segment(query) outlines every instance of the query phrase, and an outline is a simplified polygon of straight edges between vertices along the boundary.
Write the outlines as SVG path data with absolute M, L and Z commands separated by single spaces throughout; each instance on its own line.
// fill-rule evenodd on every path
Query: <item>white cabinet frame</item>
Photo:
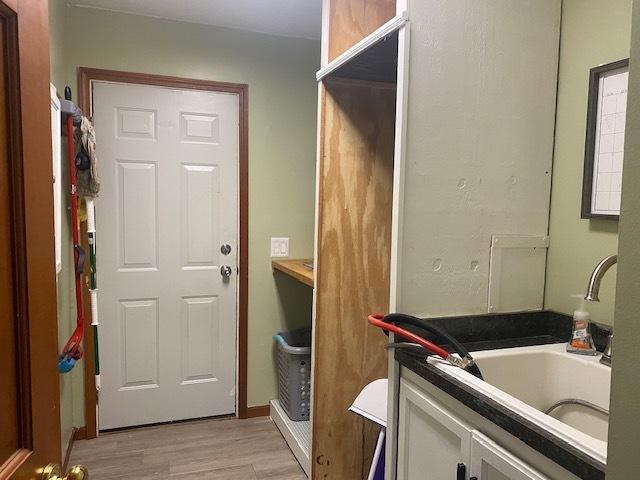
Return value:
M 430 417 L 460 439 L 460 462 L 468 468 L 471 460 L 470 455 L 471 449 L 472 427 L 421 392 L 405 380 L 401 378 L 400 383 L 398 437 L 398 446 L 397 479 L 411 480 L 405 468 L 405 458 L 410 448 L 408 444 L 405 432 L 409 431 L 408 413 L 412 405 Z M 429 445 L 420 445 L 419 448 L 428 449 L 434 447 Z M 457 465 L 451 465 L 452 479 Z
M 408 17 L 407 12 L 403 12 L 390 20 L 366 37 L 320 69 L 316 74 L 317 81 L 321 81 L 340 68 L 382 40 L 393 32 L 400 29 L 407 21 Z
M 394 312 L 398 311 L 399 305 L 399 288 L 402 221 L 404 193 L 403 189 L 406 146 L 406 127 L 408 104 L 410 36 L 410 23 L 408 19 L 398 31 L 398 55 L 396 109 L 396 123 L 394 157 L 392 223 L 390 274 L 390 288 L 389 311 Z M 385 478 L 389 480 L 396 480 L 398 405 L 397 401 L 400 382 L 400 366 L 395 360 L 393 351 L 389 351 L 388 358 L 388 404 L 387 420 Z M 397 0 L 398 13 L 403 12 L 402 8 L 406 8 L 406 0 Z M 390 342 L 396 341 L 392 332 L 389 337 Z
M 470 480 L 491 480 L 485 466 L 490 466 L 497 471 L 511 480 L 550 480 L 549 478 L 537 472 L 528 465 L 475 429 L 472 433 L 470 474 Z

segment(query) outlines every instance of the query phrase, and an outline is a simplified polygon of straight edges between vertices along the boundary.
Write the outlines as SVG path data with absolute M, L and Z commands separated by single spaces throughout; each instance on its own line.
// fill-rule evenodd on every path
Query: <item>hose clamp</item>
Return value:
M 469 367 L 474 365 L 475 361 L 471 357 L 467 356 L 460 358 L 453 355 L 448 355 L 447 360 L 450 364 L 465 370 Z

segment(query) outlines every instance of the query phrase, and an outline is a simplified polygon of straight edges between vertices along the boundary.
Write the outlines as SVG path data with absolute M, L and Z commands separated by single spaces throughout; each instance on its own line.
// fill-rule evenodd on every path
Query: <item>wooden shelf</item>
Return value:
M 321 81 L 330 78 L 343 78 L 390 83 L 395 83 L 397 78 L 398 46 L 398 30 L 407 23 L 407 15 L 405 13 L 395 17 L 318 71 L 316 75 L 317 80 Z
M 308 263 L 313 264 L 313 259 L 289 259 L 285 260 L 272 260 L 272 268 L 292 277 L 306 285 L 314 287 L 313 269 L 308 268 L 303 264 Z

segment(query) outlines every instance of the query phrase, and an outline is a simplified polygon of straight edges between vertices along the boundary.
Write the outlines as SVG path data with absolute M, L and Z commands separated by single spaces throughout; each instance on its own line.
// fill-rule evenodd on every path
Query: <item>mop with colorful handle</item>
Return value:
M 92 124 L 82 113 L 78 106 L 71 101 L 71 91 L 68 86 L 65 90 L 65 100 L 61 101 L 61 111 L 66 117 L 66 125 L 69 167 L 71 216 L 71 223 L 74 251 L 75 291 L 77 316 L 75 329 L 60 355 L 59 362 L 59 372 L 68 373 L 83 356 L 82 344 L 84 337 L 84 313 L 82 297 L 82 283 L 84 275 L 85 253 L 80 244 L 80 224 L 78 212 L 78 197 L 84 197 L 87 214 L 87 225 L 90 272 L 89 284 L 92 318 L 92 328 L 94 340 L 94 357 L 96 373 L 96 389 L 100 388 L 99 352 L 98 347 L 98 319 L 96 265 L 96 237 L 94 199 L 97 195 L 100 187 L 97 176 L 97 162 L 95 144 L 95 134 Z M 80 147 L 76 155 L 76 142 Z
M 89 266 L 89 289 L 91 305 L 91 322 L 93 337 L 95 376 L 96 390 L 100 389 L 99 341 L 98 336 L 99 323 L 97 297 L 98 299 L 96 260 L 96 233 L 94 200 L 99 193 L 100 185 L 98 180 L 95 130 L 90 120 L 82 115 L 76 129 L 76 141 L 80 148 L 76 156 L 77 180 L 77 194 L 85 200 L 87 227 Z
M 84 314 L 82 298 L 82 280 L 84 269 L 85 254 L 79 241 L 78 199 L 76 181 L 75 149 L 74 136 L 74 118 L 78 117 L 78 111 L 68 111 L 66 115 L 66 123 L 69 169 L 70 199 L 71 209 L 71 225 L 74 249 L 74 264 L 76 311 L 76 328 L 65 345 L 59 357 L 58 368 L 61 373 L 68 373 L 83 356 L 82 343 L 84 336 Z M 65 97 L 70 102 L 70 93 L 65 92 Z

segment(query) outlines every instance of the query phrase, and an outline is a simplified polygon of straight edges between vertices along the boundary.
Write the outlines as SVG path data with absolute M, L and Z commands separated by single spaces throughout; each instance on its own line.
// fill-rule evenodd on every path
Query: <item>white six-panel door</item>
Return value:
M 93 83 L 93 111 L 98 147 L 101 192 L 97 201 L 98 273 L 102 386 L 99 397 L 99 428 L 104 429 L 232 413 L 235 409 L 236 321 L 236 272 L 238 216 L 238 96 L 233 94 L 100 82 Z M 232 268 L 228 279 L 220 274 L 223 264 Z M 220 248 L 224 244 L 231 245 L 231 253 L 224 255 Z

